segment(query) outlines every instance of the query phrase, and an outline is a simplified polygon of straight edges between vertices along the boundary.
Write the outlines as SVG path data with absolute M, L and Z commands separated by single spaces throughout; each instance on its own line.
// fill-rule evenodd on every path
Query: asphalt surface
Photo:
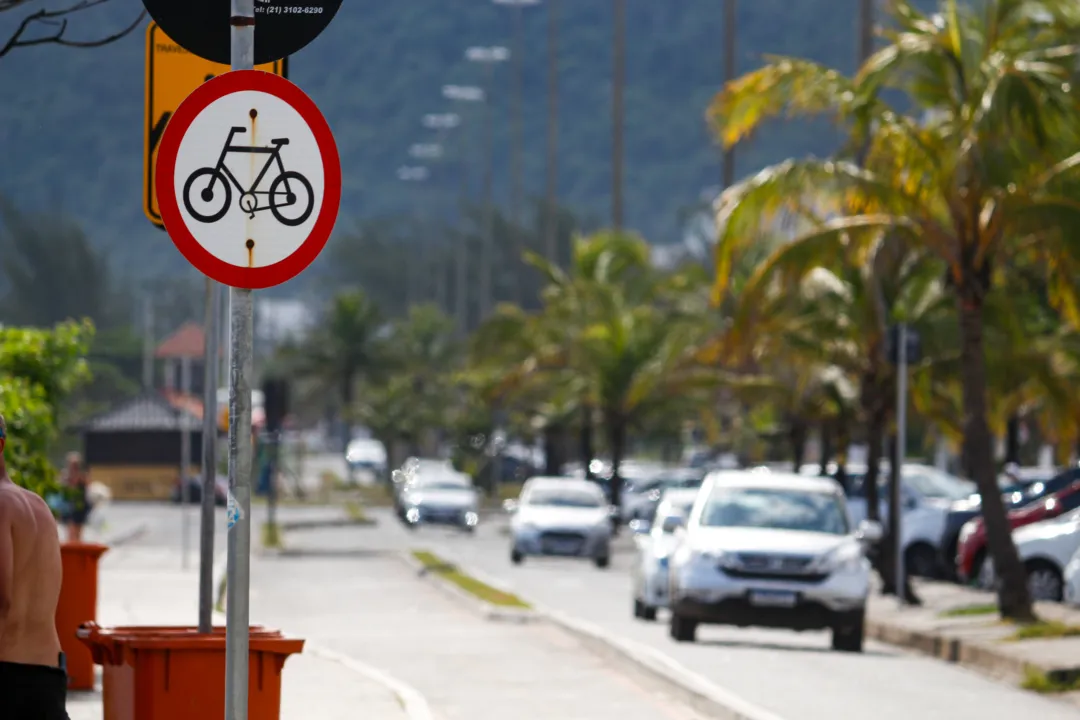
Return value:
M 1080 713 L 1072 706 L 987 679 L 964 669 L 870 641 L 861 656 L 831 652 L 828 632 L 799 632 L 702 626 L 695 644 L 679 644 L 669 639 L 665 613 L 654 624 L 633 619 L 629 572 L 633 550 L 617 551 L 608 570 L 600 570 L 585 561 L 529 558 L 519 567 L 509 562 L 509 538 L 498 530 L 506 521 L 491 520 L 472 537 L 452 531 L 427 527 L 410 534 L 387 515 L 371 537 L 353 537 L 365 545 L 427 547 L 488 577 L 535 604 L 576 616 L 608 631 L 662 651 L 692 671 L 748 701 L 789 720 L 831 720 L 872 717 L 876 720 L 987 720 L 1034 716 L 1047 720 L 1076 720 Z
M 425 528 L 409 532 L 387 511 L 376 510 L 372 513 L 379 523 L 375 528 L 338 528 L 290 533 L 285 539 L 292 556 L 348 562 L 370 556 L 373 551 L 429 548 L 514 592 L 538 606 L 564 612 L 620 636 L 661 651 L 695 673 L 751 703 L 790 720 L 841 720 L 872 717 L 876 720 L 988 720 L 1035 717 L 1045 720 L 1078 720 L 1080 713 L 1073 706 L 993 681 L 967 670 L 871 641 L 860 656 L 831 652 L 828 632 L 797 633 L 777 630 L 701 627 L 695 644 L 677 644 L 668 637 L 665 614 L 652 624 L 632 618 L 629 569 L 633 555 L 628 538 L 618 543 L 623 549 L 614 554 L 611 567 L 603 571 L 584 561 L 528 558 L 522 566 L 511 566 L 504 519 L 485 520 L 472 536 L 451 529 Z M 144 517 L 156 517 L 153 533 L 139 542 L 177 543 L 181 535 L 177 507 L 148 508 L 118 505 L 110 509 L 118 518 L 138 509 Z M 315 516 L 327 510 L 303 509 L 295 512 Z M 219 515 L 219 531 L 224 529 L 224 517 Z M 216 548 L 225 548 L 221 538 Z

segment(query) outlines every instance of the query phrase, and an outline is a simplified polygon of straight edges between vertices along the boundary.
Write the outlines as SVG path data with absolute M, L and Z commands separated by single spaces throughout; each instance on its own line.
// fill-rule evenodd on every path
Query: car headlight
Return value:
M 720 551 L 695 549 L 687 551 L 687 559 L 689 563 L 694 564 L 707 565 L 715 567 L 720 566 L 726 567 L 731 563 L 732 559 L 729 554 Z
M 819 557 L 813 564 L 815 569 L 824 572 L 848 572 L 860 569 L 863 563 L 864 556 L 861 547 L 854 543 L 846 543 Z

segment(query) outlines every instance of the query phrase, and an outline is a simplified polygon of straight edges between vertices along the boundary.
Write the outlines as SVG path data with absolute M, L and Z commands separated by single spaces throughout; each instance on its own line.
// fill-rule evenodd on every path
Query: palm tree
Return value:
M 321 391 L 330 395 L 332 402 L 341 412 L 344 450 L 353 437 L 349 410 L 353 407 L 358 380 L 364 375 L 373 373 L 379 366 L 378 338 L 383 325 L 379 310 L 361 289 L 342 291 L 332 298 L 319 324 L 311 335 L 301 346 L 286 351 L 286 362 L 298 376 L 315 380 Z
M 831 113 L 854 125 L 856 148 L 866 142 L 866 165 L 818 160 L 790 161 L 766 170 L 727 192 L 720 211 L 723 232 L 716 261 L 722 277 L 741 238 L 752 237 L 761 218 L 796 203 L 807 186 L 836 197 L 843 213 L 810 234 L 823 236 L 857 228 L 876 228 L 902 238 L 942 259 L 960 321 L 965 457 L 982 496 L 989 545 L 999 576 L 999 606 L 1003 616 L 1026 621 L 1034 616 L 1023 573 L 996 485 L 988 420 L 984 317 L 985 299 L 1015 257 L 1037 257 L 1053 298 L 1071 323 L 1080 320 L 1073 268 L 1080 258 L 1067 241 L 1065 224 L 1076 217 L 1080 208 L 1064 190 L 1067 173 L 1080 162 L 1076 129 L 1078 105 L 1071 83 L 1077 50 L 1070 42 L 1076 24 L 1065 15 L 1066 3 L 1029 0 L 992 0 L 962 11 L 954 0 L 945 0 L 939 14 L 927 17 L 906 0 L 894 0 L 891 11 L 895 27 L 886 34 L 887 44 L 866 62 L 853 80 L 813 62 L 782 57 L 726 86 L 711 108 L 724 144 L 734 144 L 778 113 Z M 882 96 L 886 90 L 901 91 L 911 106 L 911 114 L 897 112 Z

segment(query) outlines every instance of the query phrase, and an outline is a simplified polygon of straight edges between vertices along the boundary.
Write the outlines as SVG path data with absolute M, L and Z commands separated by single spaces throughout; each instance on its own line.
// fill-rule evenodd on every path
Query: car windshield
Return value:
M 975 484 L 932 468 L 917 468 L 913 469 L 905 468 L 904 475 L 904 481 L 910 488 L 923 497 L 932 498 L 940 498 L 950 500 L 962 500 L 967 498 L 977 491 Z
M 675 501 L 669 500 L 665 501 L 657 516 L 679 516 L 686 517 L 692 508 L 694 501 L 693 499 Z
M 729 527 L 792 530 L 839 535 L 847 534 L 849 530 L 847 518 L 839 498 L 829 493 L 777 488 L 740 488 L 722 487 L 714 490 L 702 511 L 700 525 L 712 527 Z
M 530 492 L 525 499 L 525 504 L 535 506 L 581 508 L 598 508 L 602 506 L 601 498 L 596 494 L 584 490 L 570 489 L 537 489 Z

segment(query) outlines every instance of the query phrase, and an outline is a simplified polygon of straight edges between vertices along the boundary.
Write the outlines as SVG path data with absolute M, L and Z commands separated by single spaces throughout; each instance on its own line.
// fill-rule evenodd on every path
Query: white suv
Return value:
M 865 557 L 865 545 L 881 540 L 881 525 L 863 521 L 857 531 L 852 527 L 842 491 L 834 480 L 771 472 L 719 471 L 707 476 L 670 563 L 670 635 L 679 642 L 693 642 L 700 623 L 785 628 L 796 630 L 832 629 L 832 646 L 834 650 L 862 652 L 865 608 L 869 590 L 871 566 Z

